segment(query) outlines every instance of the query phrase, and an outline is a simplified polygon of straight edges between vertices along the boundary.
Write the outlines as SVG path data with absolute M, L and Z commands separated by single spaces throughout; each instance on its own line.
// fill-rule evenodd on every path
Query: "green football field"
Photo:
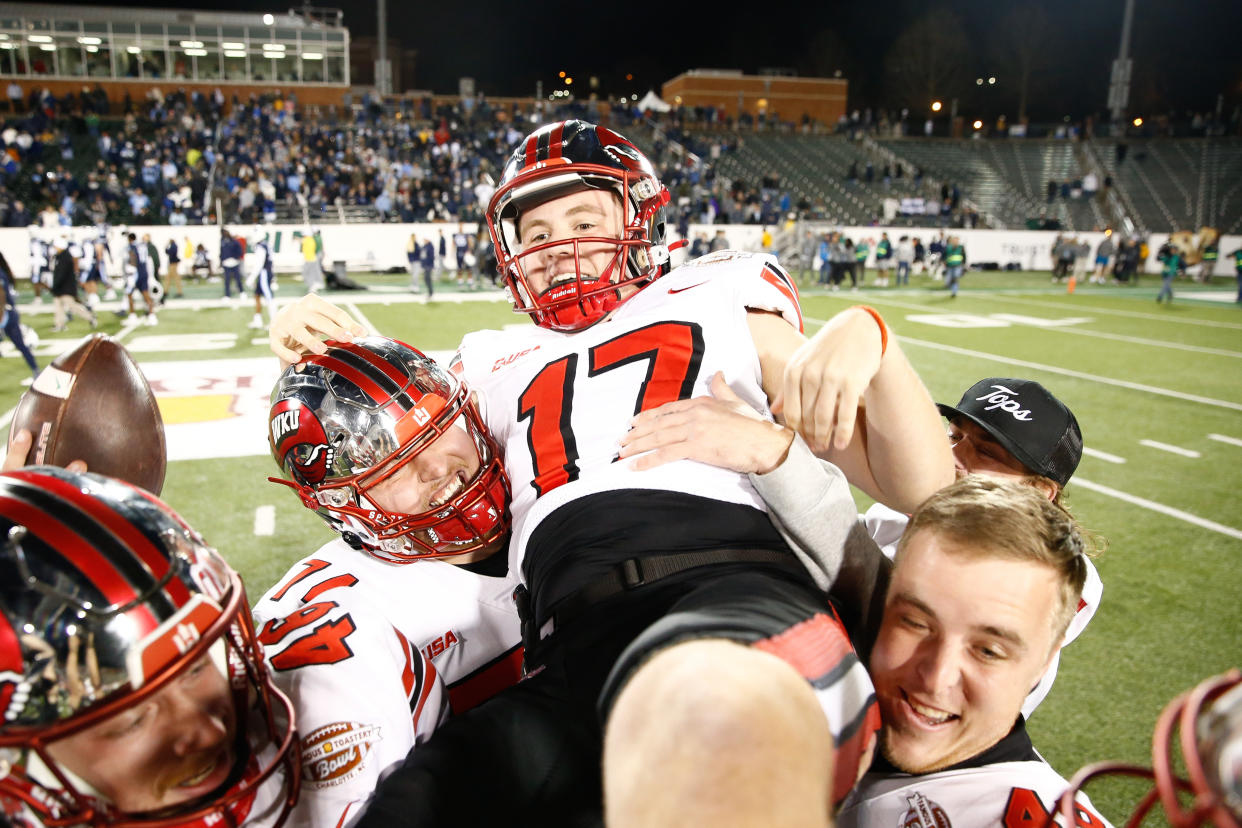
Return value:
M 1104 546 L 1096 562 L 1105 585 L 1101 609 L 1081 638 L 1063 653 L 1057 686 L 1030 722 L 1036 746 L 1066 776 L 1086 762 L 1110 757 L 1147 764 L 1155 716 L 1172 696 L 1204 678 L 1242 664 L 1242 509 L 1242 315 L 1232 278 L 1208 287 L 1181 282 L 1174 305 L 1153 302 L 1159 279 L 1148 275 L 1139 287 L 1080 287 L 1072 296 L 1040 273 L 969 273 L 956 300 L 924 278 L 908 289 L 865 289 L 857 293 L 806 290 L 802 302 L 808 334 L 847 306 L 863 300 L 883 313 L 937 401 L 955 403 L 966 386 L 988 375 L 1038 379 L 1072 407 L 1082 425 L 1087 453 L 1066 492 L 1068 505 Z M 103 330 L 121 336 L 147 371 L 161 371 L 161 404 L 168 427 L 171 460 L 163 496 L 244 574 L 253 601 L 292 564 L 330 538 L 327 528 L 289 492 L 265 480 L 277 468 L 263 451 L 265 396 L 275 371 L 263 338 L 246 328 L 252 314 L 250 302 L 235 308 L 216 301 L 218 285 L 189 286 L 188 298 L 161 311 L 159 326 L 124 328 L 112 313 L 101 314 Z M 372 290 L 335 295 L 378 330 L 431 351 L 451 351 L 466 330 L 523 323 L 495 291 L 452 295 L 447 289 L 430 304 L 409 301 L 403 277 L 358 275 Z M 6 343 L 0 363 L 0 410 L 6 431 L 27 370 Z M 41 366 L 77 340 L 51 333 L 50 305 L 35 305 L 22 317 L 43 339 L 37 351 Z M 1138 793 L 1133 783 L 1092 787 L 1091 796 L 1110 820 L 1122 821 Z M 281 301 L 301 295 L 301 284 L 282 276 Z M 249 372 L 244 383 L 227 377 L 232 370 Z M 85 335 L 85 323 L 74 322 L 69 332 Z

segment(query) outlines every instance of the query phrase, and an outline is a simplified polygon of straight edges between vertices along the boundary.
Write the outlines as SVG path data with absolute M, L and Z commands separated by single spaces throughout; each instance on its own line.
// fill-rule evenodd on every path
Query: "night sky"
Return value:
M 967 38 L 962 83 L 941 95 L 961 98 L 963 110 L 989 117 L 1004 113 L 1012 118 L 1017 108 L 1015 69 L 1003 21 L 1014 8 L 1034 0 L 874 0 L 846 3 L 785 0 L 756 4 L 744 17 L 723 13 L 721 5 L 704 3 L 528 2 L 493 0 L 388 0 L 389 35 L 416 51 L 416 86 L 439 93 L 455 92 L 459 76 L 473 76 L 480 90 L 491 95 L 533 95 L 536 81 L 542 78 L 545 93 L 557 87 L 560 69 L 574 76 L 577 91 L 592 74 L 600 79 L 600 91 L 610 96 L 645 92 L 689 68 L 731 68 L 753 73 L 764 67 L 789 67 L 804 75 L 827 74 L 838 68 L 850 83 L 850 107 L 885 106 L 894 97 L 885 75 L 885 56 L 904 27 L 930 11 L 956 16 Z M 1239 0 L 1137 0 L 1131 54 L 1136 59 L 1131 111 L 1211 111 L 1222 94 L 1226 116 L 1242 103 L 1242 47 L 1238 43 Z M 1042 0 L 1051 33 L 1033 71 L 1028 110 L 1033 119 L 1046 121 L 1105 109 L 1109 67 L 1118 50 L 1124 0 Z M 375 0 L 354 0 L 346 5 L 346 25 L 357 35 L 375 34 Z M 253 0 L 220 0 L 203 8 L 263 11 L 267 8 Z M 976 89 L 974 77 L 997 75 L 996 87 Z M 171 5 L 165 1 L 124 4 L 157 7 Z M 279 15 L 294 3 L 270 6 Z

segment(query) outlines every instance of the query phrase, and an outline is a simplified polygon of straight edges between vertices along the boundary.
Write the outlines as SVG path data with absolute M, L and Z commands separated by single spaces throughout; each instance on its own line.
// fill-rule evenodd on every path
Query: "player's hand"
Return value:
M 630 431 L 622 438 L 619 456 L 623 458 L 635 457 L 630 466 L 637 470 L 649 469 L 675 460 L 690 459 L 743 473 L 771 471 L 784 460 L 794 435 L 791 430 L 764 419 L 729 388 L 721 373 L 717 372 L 711 383 L 712 396 L 675 401 L 641 413 L 634 418 Z
M 801 434 L 814 453 L 822 455 L 830 450 L 845 450 L 853 437 L 862 396 L 881 365 L 882 338 L 875 320 L 865 311 L 850 309 L 837 315 L 791 356 L 785 368 L 781 393 L 772 405 L 772 410 L 788 426 Z
M 7 448 L 7 452 L 2 463 L 0 463 L 0 471 L 7 472 L 17 470 L 27 465 L 26 460 L 29 455 L 33 440 L 31 432 L 23 428 L 11 433 Z M 75 460 L 66 467 L 68 471 L 81 472 L 88 470 L 85 461 Z
M 327 350 L 324 340 L 348 342 L 357 337 L 367 335 L 367 330 L 342 309 L 313 293 L 305 296 L 281 308 L 272 320 L 269 332 L 269 346 L 286 366 L 297 362 L 303 354 L 310 353 L 322 354 Z

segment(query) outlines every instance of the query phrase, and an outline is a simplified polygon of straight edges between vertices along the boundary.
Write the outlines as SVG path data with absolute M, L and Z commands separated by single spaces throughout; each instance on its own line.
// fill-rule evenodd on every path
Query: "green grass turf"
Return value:
M 915 277 L 911 290 L 877 289 L 831 293 L 809 287 L 802 300 L 808 335 L 840 309 L 865 301 L 882 312 L 937 401 L 955 403 L 966 386 L 985 376 L 1022 376 L 1042 381 L 1076 411 L 1088 447 L 1127 459 L 1123 465 L 1086 455 L 1076 477 L 1242 530 L 1237 494 L 1242 487 L 1242 447 L 1212 440 L 1208 434 L 1242 437 L 1242 307 L 1204 300 L 1207 287 L 1179 281 L 1173 306 L 1155 305 L 1158 277 L 1146 276 L 1138 287 L 1082 286 L 1071 296 L 1041 273 L 967 273 L 961 296 L 953 301 L 930 279 Z M 1107 758 L 1148 763 L 1152 728 L 1159 711 L 1174 694 L 1238 663 L 1242 632 L 1242 540 L 1070 483 L 1066 500 L 1083 523 L 1107 543 L 1096 561 L 1105 585 L 1101 609 L 1082 637 L 1064 651 L 1057 686 L 1031 720 L 1031 732 L 1040 751 L 1066 776 L 1087 762 Z M 293 495 L 264 480 L 276 468 L 268 457 L 171 463 L 164 496 L 244 574 L 252 600 L 331 534 Z M 451 350 L 470 329 L 524 323 L 503 301 L 454 302 L 443 296 L 431 304 L 381 301 L 405 295 L 406 276 L 356 274 L 373 291 L 335 294 L 334 300 L 354 304 L 377 329 L 427 350 Z M 245 327 L 252 313 L 248 302 L 239 308 L 165 309 L 157 329 L 138 328 L 131 336 L 218 332 L 237 334 L 236 343 L 217 352 L 190 352 L 171 347 L 140 360 L 266 356 L 266 350 Z M 1132 783 L 1098 785 L 1090 791 L 1097 805 L 1114 821 L 1122 820 L 1139 794 Z M 0 359 L 0 408 L 14 406 L 26 368 L 19 358 Z M 253 535 L 254 506 L 273 504 L 277 530 L 270 538 Z M 1138 444 L 1145 438 L 1201 452 L 1192 459 Z M 219 296 L 219 285 L 187 285 L 187 294 L 195 299 Z M 51 314 L 33 314 L 25 318 L 42 336 L 50 336 Z M 1031 321 L 1073 318 L 1084 320 L 1064 327 L 1040 327 Z M 300 294 L 300 284 L 284 276 L 281 300 Z M 919 317 L 955 314 L 953 326 L 934 326 Z M 118 331 L 119 321 L 103 313 L 103 330 Z M 1218 279 L 1211 290 L 1233 291 L 1233 280 Z M 972 327 L 1005 314 L 1003 327 Z M 1146 386 L 1209 401 L 1153 393 Z

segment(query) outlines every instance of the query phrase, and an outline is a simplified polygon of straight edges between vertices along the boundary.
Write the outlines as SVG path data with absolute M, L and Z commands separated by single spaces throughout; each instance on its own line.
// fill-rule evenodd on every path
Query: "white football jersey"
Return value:
M 1068 787 L 1067 781 L 1043 760 L 1034 759 L 1026 761 L 1011 761 L 920 775 L 867 773 L 849 796 L 837 816 L 837 828 L 1043 828 L 1057 799 Z M 1100 816 L 1084 793 L 1076 796 L 1076 816 L 1074 828 L 1111 828 L 1110 824 Z M 1058 817 L 1057 824 L 1065 828 L 1064 821 Z
M 761 385 L 760 365 L 747 322 L 748 309 L 779 312 L 800 331 L 802 327 L 796 288 L 772 256 L 725 250 L 691 261 L 645 287 L 604 321 L 571 335 L 536 327 L 470 333 L 463 339 L 455 365 L 481 398 L 484 416 L 492 436 L 502 445 L 513 492 L 511 511 L 513 517 L 512 570 L 518 572 L 528 539 L 541 520 L 561 505 L 586 495 L 618 489 L 670 490 L 765 509 L 746 475 L 685 459 L 640 472 L 616 460 L 620 441 L 636 413 L 678 399 L 709 395 L 712 376 L 720 370 L 733 391 L 757 410 L 771 417 Z
M 434 559 L 401 566 L 382 562 L 336 539 L 296 565 L 254 607 L 256 631 L 277 685 L 293 700 L 302 754 L 302 791 L 290 825 L 336 825 L 353 814 L 378 783 L 385 770 L 403 760 L 412 747 L 426 740 L 449 713 L 468 709 L 518 680 L 521 670 L 520 625 L 512 597 L 517 580 L 510 576 L 486 576 Z

